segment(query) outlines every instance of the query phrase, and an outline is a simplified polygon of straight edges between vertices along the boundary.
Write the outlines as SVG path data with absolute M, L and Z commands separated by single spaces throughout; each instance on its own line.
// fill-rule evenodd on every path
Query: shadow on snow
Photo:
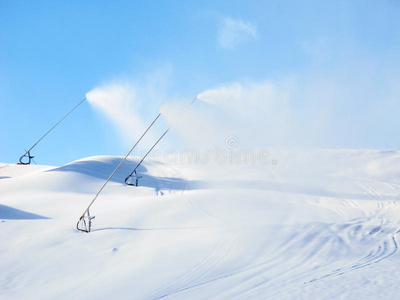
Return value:
M 50 218 L 39 215 L 27 212 L 24 211 L 0 204 L 0 219 L 4 219 L 23 220 L 44 219 L 48 219 Z

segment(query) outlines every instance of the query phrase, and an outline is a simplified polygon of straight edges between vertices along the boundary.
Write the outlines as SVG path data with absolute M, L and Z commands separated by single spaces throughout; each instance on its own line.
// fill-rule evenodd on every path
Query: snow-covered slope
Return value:
M 139 187 L 125 186 L 122 181 L 133 168 L 137 158 L 133 158 L 121 167 L 90 210 L 96 217 L 91 234 L 79 232 L 74 228 L 78 218 L 121 158 L 103 156 L 83 159 L 61 167 L 0 165 L 0 299 L 156 299 L 164 297 L 175 299 L 327 299 L 332 298 L 361 299 L 395 299 L 399 293 L 400 261 L 398 246 L 400 223 L 400 209 L 398 196 L 400 189 L 400 153 L 395 151 L 349 150 L 275 150 L 276 165 L 252 166 L 171 165 L 158 160 L 146 161 L 139 171 L 142 176 Z

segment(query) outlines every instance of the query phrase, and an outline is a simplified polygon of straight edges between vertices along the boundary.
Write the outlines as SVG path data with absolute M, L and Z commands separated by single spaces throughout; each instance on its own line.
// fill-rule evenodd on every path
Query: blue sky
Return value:
M 399 93 L 400 65 L 400 2 L 393 0 L 381 1 L 37 1 L 0 1 L 0 162 L 15 163 L 24 150 L 29 147 L 92 89 L 110 82 L 133 82 L 137 85 L 157 89 L 156 93 L 141 105 L 143 123 L 149 123 L 163 102 L 176 99 L 191 99 L 203 91 L 238 82 L 246 85 L 268 81 L 285 91 L 294 86 L 289 102 L 291 115 L 297 115 L 296 128 L 303 118 L 305 128 L 317 127 L 308 121 L 316 116 L 324 125 L 324 129 L 310 145 L 326 147 L 400 148 Z M 86 102 L 50 134 L 33 150 L 38 164 L 60 165 L 84 157 L 103 154 L 123 155 L 138 133 L 132 128 L 132 140 L 116 138 L 116 129 L 104 115 Z

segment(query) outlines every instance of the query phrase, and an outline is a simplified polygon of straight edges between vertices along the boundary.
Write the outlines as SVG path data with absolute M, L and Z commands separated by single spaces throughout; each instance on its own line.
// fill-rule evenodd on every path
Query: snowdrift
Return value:
M 139 158 L 131 158 L 120 168 L 91 208 L 91 214 L 96 216 L 91 233 L 78 232 L 75 228 L 76 221 L 105 180 L 120 161 L 120 157 L 99 156 L 82 159 L 60 167 L 0 164 L 0 299 L 157 299 L 165 297 L 175 299 L 262 299 L 395 298 L 399 292 L 400 264 L 398 246 L 400 227 L 400 209 L 398 196 L 400 191 L 400 153 L 396 151 L 356 150 L 290 150 L 274 149 L 277 165 L 171 165 L 161 160 L 146 160 L 138 171 L 143 176 L 138 187 L 125 186 L 124 179 L 132 170 Z

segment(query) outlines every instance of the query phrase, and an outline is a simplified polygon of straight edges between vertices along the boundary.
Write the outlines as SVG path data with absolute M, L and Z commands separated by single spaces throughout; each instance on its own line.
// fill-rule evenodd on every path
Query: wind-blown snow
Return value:
M 121 167 L 90 210 L 96 217 L 91 234 L 79 232 L 74 228 L 77 220 L 121 158 L 104 156 L 87 158 L 59 167 L 0 164 L 0 299 L 158 299 L 164 297 L 175 299 L 326 299 L 330 298 L 361 299 L 395 299 L 399 293 L 400 261 L 398 246 L 400 223 L 400 209 L 398 197 L 400 189 L 400 153 L 396 151 L 346 150 L 275 150 L 276 165 L 215 167 L 194 165 L 171 166 L 160 160 L 145 161 L 140 171 L 140 188 L 123 185 L 123 180 L 132 170 L 137 159 L 133 157 Z

